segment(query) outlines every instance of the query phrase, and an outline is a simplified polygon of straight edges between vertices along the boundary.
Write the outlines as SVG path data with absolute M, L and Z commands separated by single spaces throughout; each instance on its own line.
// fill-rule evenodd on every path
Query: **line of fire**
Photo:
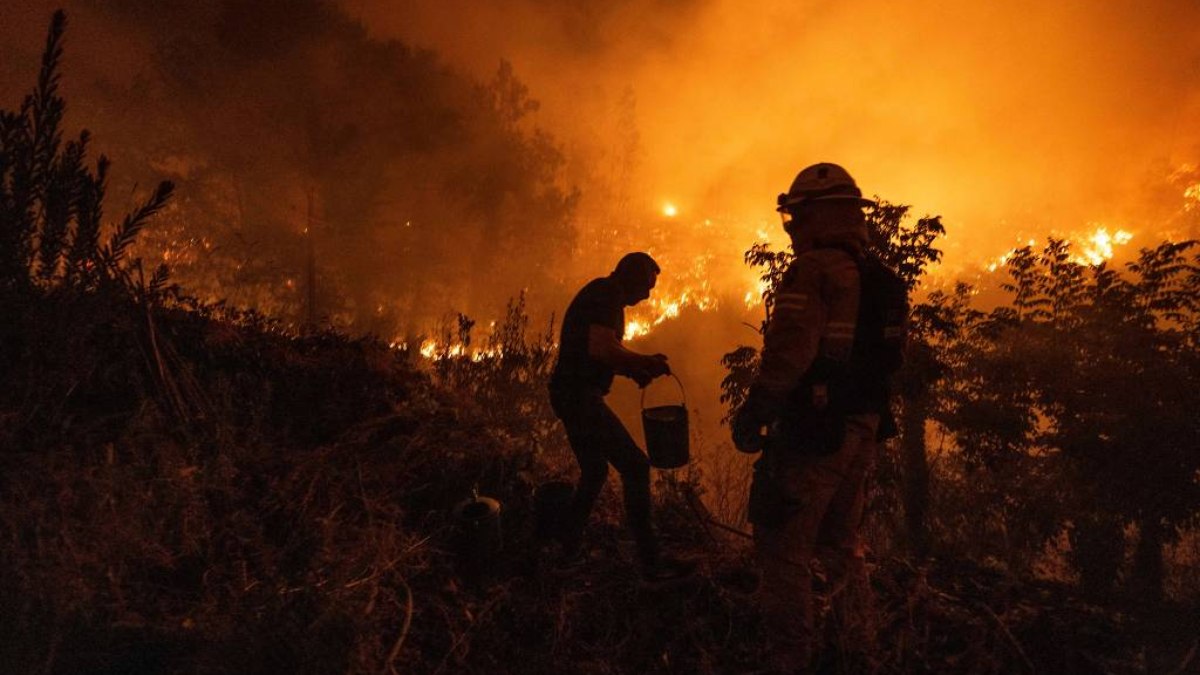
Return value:
M 738 2 L 734 0 L 200 0 L 14 0 L 0 6 L 0 632 L 0 673 L 505 673 L 1200 674 L 1200 6 L 1191 0 L 1142 3 Z

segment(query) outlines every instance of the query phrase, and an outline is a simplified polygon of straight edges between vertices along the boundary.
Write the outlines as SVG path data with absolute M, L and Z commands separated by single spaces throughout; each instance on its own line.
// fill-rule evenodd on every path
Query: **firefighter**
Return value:
M 637 252 L 625 255 L 608 276 L 592 280 L 579 291 L 564 314 L 557 360 L 550 381 L 550 398 L 553 409 L 563 424 L 581 473 L 560 528 L 561 556 L 556 568 L 568 572 L 588 561 L 582 545 L 583 534 L 595 501 L 607 479 L 609 463 L 617 470 L 622 482 L 626 520 L 635 537 L 643 579 L 652 584 L 688 576 L 694 564 L 663 554 L 652 524 L 649 460 L 604 400 L 616 375 L 627 376 L 643 388 L 656 378 L 671 373 L 667 357 L 662 354 L 647 355 L 634 352 L 621 345 L 625 329 L 624 309 L 648 298 L 661 270 L 649 254 Z
M 818 553 L 842 582 L 857 579 L 859 591 L 865 592 L 865 568 L 858 530 L 863 511 L 865 485 L 875 457 L 883 419 L 889 435 L 888 378 L 899 367 L 907 310 L 906 286 L 867 251 L 868 229 L 863 207 L 869 206 L 851 176 L 837 164 L 821 163 L 802 169 L 787 192 L 778 196 L 778 207 L 795 256 L 778 287 L 764 335 L 760 366 L 744 403 L 732 422 L 734 443 L 742 452 L 763 452 L 755 465 L 749 508 L 761 578 L 759 601 L 773 644 L 774 667 L 788 673 L 809 667 L 814 646 L 811 564 Z

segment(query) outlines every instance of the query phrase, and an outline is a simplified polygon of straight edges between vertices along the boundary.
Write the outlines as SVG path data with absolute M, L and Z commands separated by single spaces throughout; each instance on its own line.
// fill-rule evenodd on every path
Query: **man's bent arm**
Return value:
M 659 359 L 652 356 L 640 354 L 632 351 L 623 346 L 618 338 L 615 330 L 610 327 L 593 324 L 589 326 L 588 343 L 588 353 L 590 357 L 613 368 L 617 373 L 628 376 L 640 375 L 658 365 Z

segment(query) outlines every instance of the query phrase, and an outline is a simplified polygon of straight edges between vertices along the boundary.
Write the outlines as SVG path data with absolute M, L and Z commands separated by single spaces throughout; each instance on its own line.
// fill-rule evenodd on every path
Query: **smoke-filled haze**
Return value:
M 1200 4 L 1184 0 L 1145 3 L 737 2 L 733 0 L 438 1 L 343 0 L 318 12 L 319 3 L 166 2 L 65 2 L 71 19 L 64 86 L 79 120 L 97 131 L 99 146 L 145 186 L 156 171 L 197 177 L 197 166 L 212 169 L 205 187 L 183 185 L 184 200 L 243 179 L 283 185 L 260 195 L 271 206 L 256 220 L 253 199 L 234 189 L 240 219 L 282 222 L 295 235 L 314 189 L 320 217 L 358 238 L 318 239 L 332 284 L 355 304 L 353 311 L 437 313 L 436 305 L 494 315 L 497 299 L 529 287 L 533 304 L 557 305 L 563 294 L 538 295 L 547 278 L 567 284 L 604 271 L 612 252 L 589 258 L 594 247 L 649 247 L 671 264 L 669 274 L 708 277 L 715 295 L 741 296 L 753 282 L 740 265 L 740 252 L 764 233 L 781 240 L 772 205 L 798 169 L 817 160 L 842 163 L 867 192 L 946 218 L 947 274 L 985 263 L 1026 239 L 1107 228 L 1134 232 L 1131 248 L 1168 236 L 1194 235 L 1194 221 L 1180 218 L 1200 157 Z M 0 31 L 0 92 L 9 106 L 29 84 L 52 2 L 10 4 Z M 535 256 L 497 252 L 512 280 L 433 263 L 449 256 L 493 255 L 481 240 L 409 240 L 393 232 L 420 224 L 485 220 Z M 518 136 L 468 102 L 470 88 L 495 81 L 504 60 L 540 107 L 523 115 Z M 466 207 L 454 187 L 475 181 L 503 194 L 504 208 Z M 427 289 L 425 304 L 396 300 L 431 276 L 472 290 Z M 430 247 L 418 258 L 359 265 L 358 260 L 415 244 Z M 497 174 L 512 174 L 510 145 L 525 153 L 515 166 L 536 168 L 525 183 L 495 186 Z M 256 238 L 290 252 L 272 265 L 290 270 L 301 256 L 301 242 Z M 185 136 L 188 152 L 163 151 L 162 144 Z M 314 100 L 291 121 L 278 115 Z M 139 124 L 154 128 L 155 141 L 144 141 Z
M 1035 236 L 1054 228 L 1065 233 L 1095 221 L 1141 232 L 1163 214 L 1147 212 L 1147 184 L 1197 159 L 1200 139 L 1200 6 L 1191 1 L 946 3 L 634 0 L 626 2 L 475 2 L 401 3 L 346 0 L 372 31 L 434 48 L 469 69 L 488 70 L 502 56 L 511 59 L 543 103 L 543 120 L 567 138 L 586 140 L 593 129 L 604 129 L 624 88 L 632 87 L 643 150 L 639 196 L 647 206 L 671 199 L 687 217 L 722 211 L 746 219 L 771 217 L 772 200 L 801 166 L 817 161 L 837 161 L 850 169 L 865 190 L 946 218 L 952 264 L 959 253 L 966 262 L 1000 253 L 1021 235 Z
M 107 209 L 114 219 L 160 178 L 178 182 L 178 197 L 147 233 L 144 253 L 165 258 L 187 289 L 204 298 L 254 306 L 294 323 L 315 319 L 423 345 L 460 311 L 486 322 L 501 317 L 505 299 L 526 291 L 534 329 L 563 308 L 580 282 L 605 273 L 624 250 L 649 249 L 665 268 L 654 296 L 629 314 L 639 350 L 667 352 L 686 383 L 704 433 L 717 433 L 720 356 L 737 344 L 758 344 L 755 275 L 742 264 L 742 251 L 764 237 L 783 244 L 773 201 L 804 165 L 829 160 L 848 167 L 866 194 L 913 205 L 915 215 L 942 215 L 948 232 L 938 279 L 992 282 L 982 272 L 1015 246 L 1053 234 L 1080 239 L 1103 228 L 1107 238 L 1092 256 L 1126 255 L 1165 237 L 1200 237 L 1200 3 L 1188 0 L 1149 2 L 738 2 L 734 0 L 494 0 L 180 1 L 9 1 L 0 8 L 0 104 L 11 109 L 33 83 L 49 14 L 61 3 L 69 13 L 63 83 L 70 127 L 87 126 L 115 164 Z M 613 399 L 624 416 L 636 415 L 637 392 L 622 382 Z

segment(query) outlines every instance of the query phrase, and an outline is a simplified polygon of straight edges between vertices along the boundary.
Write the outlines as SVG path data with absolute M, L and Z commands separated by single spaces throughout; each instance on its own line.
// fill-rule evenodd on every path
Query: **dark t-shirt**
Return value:
M 614 378 L 614 372 L 612 368 L 591 358 L 588 353 L 588 338 L 590 325 L 598 325 L 614 329 L 618 340 L 622 339 L 625 328 L 624 306 L 615 283 L 610 278 L 599 278 L 590 282 L 581 289 L 569 306 L 563 318 L 558 357 L 551 380 L 551 387 L 563 393 L 589 390 L 607 394 Z

